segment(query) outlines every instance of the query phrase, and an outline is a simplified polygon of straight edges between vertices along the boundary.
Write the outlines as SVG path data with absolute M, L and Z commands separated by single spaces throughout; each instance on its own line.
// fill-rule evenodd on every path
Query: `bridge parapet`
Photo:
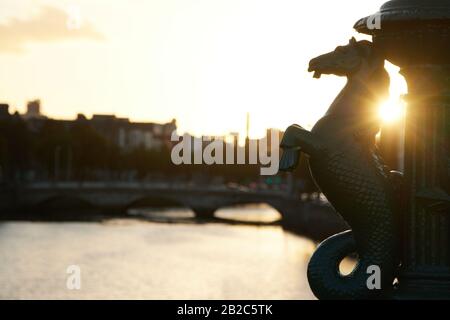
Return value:
M 108 214 L 115 213 L 125 214 L 128 209 L 140 205 L 164 202 L 192 209 L 199 218 L 212 218 L 216 210 L 223 207 L 229 207 L 237 205 L 266 203 L 279 211 L 284 222 L 298 229 L 302 228 L 308 232 L 310 228 L 316 228 L 325 223 L 343 230 L 343 226 L 336 214 L 329 206 L 311 201 L 299 196 L 297 197 L 287 193 L 264 190 L 258 190 L 199 187 L 184 188 L 182 185 L 139 183 L 107 182 L 44 182 L 28 184 L 0 190 L 0 213 L 9 214 L 16 212 L 26 212 L 38 215 L 41 210 L 45 211 L 55 202 L 59 204 L 58 210 L 64 212 L 69 209 L 73 209 L 74 204 L 79 203 L 98 211 L 99 210 Z M 335 228 L 327 234 L 335 232 Z

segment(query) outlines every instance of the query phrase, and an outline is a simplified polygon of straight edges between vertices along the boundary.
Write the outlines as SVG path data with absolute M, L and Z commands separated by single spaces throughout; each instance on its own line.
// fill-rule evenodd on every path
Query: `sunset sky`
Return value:
M 374 13 L 387 0 L 313 0 L 142 0 L 2 0 L 0 14 L 0 102 L 9 103 L 13 109 L 23 113 L 27 101 L 38 98 L 42 100 L 43 112 L 50 117 L 74 119 L 79 112 L 89 116 L 94 113 L 113 114 L 134 120 L 164 122 L 176 117 L 181 134 L 187 131 L 194 134 L 223 134 L 233 131 L 245 132 L 245 116 L 248 111 L 251 116 L 251 133 L 253 137 L 262 136 L 264 128 L 273 127 L 283 129 L 294 122 L 309 127 L 322 115 L 345 82 L 343 78 L 325 76 L 318 80 L 306 71 L 310 58 L 334 49 L 338 44 L 346 44 L 351 36 L 361 39 L 368 39 L 354 32 L 352 26 L 359 18 Z M 395 66 L 388 65 L 392 80 L 391 93 L 393 101 L 407 89 Z

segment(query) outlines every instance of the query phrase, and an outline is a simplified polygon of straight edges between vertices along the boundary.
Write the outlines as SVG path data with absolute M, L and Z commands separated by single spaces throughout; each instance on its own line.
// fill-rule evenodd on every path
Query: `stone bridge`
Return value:
M 215 211 L 219 208 L 245 204 L 268 204 L 279 212 L 282 217 L 282 224 L 288 228 L 311 235 L 319 240 L 327 236 L 346 229 L 347 227 L 328 204 L 320 201 L 303 200 L 299 197 L 283 191 L 263 190 L 251 190 L 243 188 L 227 188 L 223 186 L 207 186 L 200 187 L 187 184 L 118 182 L 43 182 L 41 183 L 30 183 L 7 187 L 0 187 L 0 216 L 8 219 L 17 213 L 24 212 L 29 216 L 56 209 L 56 213 L 69 211 L 77 213 L 81 210 L 100 210 L 109 214 L 124 214 L 131 208 L 161 206 L 180 206 L 192 209 L 197 217 L 208 218 L 213 217 Z
M 224 187 L 196 187 L 185 184 L 153 183 L 106 182 L 67 182 L 53 183 L 45 182 L 43 183 L 32 183 L 4 189 L 0 194 L 0 211 L 8 210 L 12 211 L 42 208 L 50 208 L 56 203 L 69 206 L 84 206 L 106 210 L 113 212 L 126 212 L 129 208 L 159 205 L 170 205 L 186 207 L 192 209 L 197 216 L 210 216 L 219 208 L 241 204 L 266 203 L 279 211 L 282 215 L 291 210 L 298 210 L 302 203 L 300 199 L 285 192 L 262 190 L 255 191 L 239 188 L 232 189 Z

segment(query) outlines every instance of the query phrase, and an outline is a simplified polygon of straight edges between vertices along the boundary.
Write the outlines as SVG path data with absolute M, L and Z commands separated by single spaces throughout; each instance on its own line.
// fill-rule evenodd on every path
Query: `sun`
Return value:
M 401 98 L 394 99 L 390 98 L 390 99 L 386 101 L 382 104 L 380 105 L 378 113 L 381 120 L 386 123 L 391 123 L 396 122 L 403 118 L 405 111 L 405 105 Z

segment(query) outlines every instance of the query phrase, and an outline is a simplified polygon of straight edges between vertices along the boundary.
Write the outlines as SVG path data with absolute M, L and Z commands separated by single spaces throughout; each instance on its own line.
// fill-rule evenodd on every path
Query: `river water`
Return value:
M 306 274 L 307 263 L 316 246 L 312 241 L 286 232 L 279 226 L 254 226 L 217 223 L 160 223 L 131 218 L 110 220 L 99 222 L 0 222 L 0 299 L 310 299 L 314 298 L 307 283 Z M 278 212 L 266 207 L 222 209 L 218 216 L 250 220 L 267 221 L 278 218 Z M 69 290 L 67 286 L 67 268 L 72 265 L 80 266 L 81 289 Z M 189 215 L 190 213 L 170 211 L 153 212 L 148 215 L 165 216 Z

